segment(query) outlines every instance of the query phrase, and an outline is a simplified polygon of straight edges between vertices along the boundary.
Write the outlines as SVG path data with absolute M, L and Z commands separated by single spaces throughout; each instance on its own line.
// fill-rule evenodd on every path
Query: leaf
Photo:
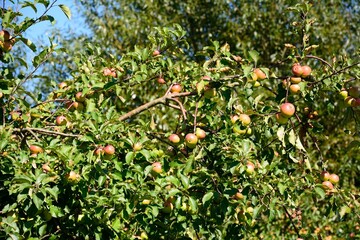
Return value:
M 284 139 L 285 135 L 285 131 L 283 126 L 279 127 L 279 128 L 277 132 L 278 139 L 282 142 L 282 143 L 285 148 L 285 141 Z
M 249 53 L 250 57 L 254 60 L 255 64 L 256 64 L 259 59 L 259 53 L 257 51 L 253 50 L 249 51 Z
M 19 40 L 20 40 L 34 52 L 36 52 L 36 45 L 30 40 L 26 38 L 22 37 L 20 37 Z
M 32 199 L 37 209 L 41 209 L 41 206 L 43 202 L 43 200 L 41 200 L 35 193 L 32 197 Z
M 188 189 L 189 187 L 189 178 L 184 175 L 180 173 L 179 174 L 180 178 L 183 186 L 184 186 L 185 189 Z
M 288 186 L 281 184 L 283 183 L 278 183 L 278 185 L 277 185 L 279 189 L 280 194 L 283 195 L 284 195 L 284 192 L 287 187 Z
M 325 196 L 325 192 L 323 188 L 321 187 L 315 187 L 315 189 L 314 189 L 317 194 L 322 198 L 326 197 Z
M 59 4 L 60 9 L 61 9 L 68 19 L 71 19 L 71 12 L 69 8 L 65 5 L 61 4 Z
M 340 214 L 341 217 L 344 217 L 345 214 L 350 213 L 351 213 L 351 208 L 345 205 L 341 207 Z
M 130 151 L 132 152 L 128 152 L 126 155 L 125 160 L 127 164 L 129 164 L 133 161 L 134 157 L 134 152 Z
M 193 197 L 189 197 L 189 204 L 192 212 L 195 213 L 198 211 L 198 205 L 196 201 Z
M 204 195 L 202 199 L 202 203 L 204 204 L 210 200 L 211 200 L 212 196 L 213 198 L 214 193 L 211 191 L 208 192 Z

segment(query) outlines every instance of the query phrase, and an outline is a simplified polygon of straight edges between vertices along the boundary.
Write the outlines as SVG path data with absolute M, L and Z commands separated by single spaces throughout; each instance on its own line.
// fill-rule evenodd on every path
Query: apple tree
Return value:
M 252 49 L 244 49 L 242 53 L 234 52 L 228 43 L 214 40 L 198 49 L 192 48 L 187 37 L 188 33 L 180 24 L 151 28 L 145 44 L 122 50 L 122 54 L 103 54 L 102 46 L 90 41 L 84 42 L 82 51 L 66 53 L 72 58 L 70 77 L 58 83 L 52 82 L 53 89 L 46 99 L 26 89 L 23 84 L 35 78 L 46 78 L 38 72 L 54 52 L 60 53 L 66 50 L 53 44 L 39 52 L 29 63 L 12 52 L 8 46 L 24 43 L 35 51 L 35 46 L 21 35 L 29 26 L 43 20 L 53 20 L 46 13 L 39 19 L 24 19 L 25 23 L 16 21 L 17 12 L 9 10 L 3 16 L 1 38 L 0 147 L 1 237 L 5 239 L 278 239 L 347 239 L 360 237 L 359 212 L 359 144 L 360 111 L 359 56 L 337 54 L 326 59 L 315 54 L 322 46 L 313 44 L 311 38 L 312 30 L 316 22 L 311 16 L 311 4 L 303 3 L 289 8 L 287 13 L 292 16 L 301 13 L 293 32 L 302 35 L 302 42 L 287 42 L 273 63 L 281 63 L 281 67 L 261 64 L 262 54 Z M 37 1 L 48 9 L 56 6 L 48 1 Z M 36 8 L 37 4 L 26 1 L 20 7 L 30 6 Z M 61 4 L 60 9 L 70 17 L 69 9 Z M 187 57 L 186 53 L 194 53 L 198 58 Z M 31 69 L 23 72 L 23 67 Z

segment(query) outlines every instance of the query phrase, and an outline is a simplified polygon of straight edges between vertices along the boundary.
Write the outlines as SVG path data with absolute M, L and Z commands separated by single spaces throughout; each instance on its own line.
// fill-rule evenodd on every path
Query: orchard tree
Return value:
M 277 12 L 280 18 L 287 16 L 295 19 L 293 38 L 288 40 L 271 59 L 262 60 L 262 54 L 244 46 L 243 53 L 239 53 L 221 38 L 194 46 L 191 33 L 178 24 L 147 29 L 142 43 L 137 46 L 129 46 L 125 36 L 120 56 L 111 50 L 104 54 L 104 44 L 100 46 L 91 41 L 83 43 L 83 51 L 68 51 L 73 66 L 69 77 L 56 84 L 46 100 L 25 89 L 24 84 L 34 78 L 41 68 L 54 52 L 65 51 L 53 44 L 39 53 L 30 63 L 13 55 L 12 48 L 22 42 L 35 51 L 35 46 L 22 36 L 29 26 L 43 20 L 53 20 L 46 13 L 56 2 L 38 1 L 47 8 L 41 18 L 16 22 L 17 12 L 8 9 L 3 17 L 0 39 L 1 54 L 0 131 L 0 193 L 1 207 L 0 236 L 5 239 L 291 239 L 341 239 L 358 238 L 360 234 L 358 162 L 360 154 L 359 126 L 360 99 L 359 76 L 359 56 L 330 52 L 320 44 L 314 44 L 311 37 L 316 25 L 311 4 L 303 3 L 291 6 L 287 12 Z M 34 67 L 26 74 L 16 69 L 16 65 Z M 27 1 L 19 4 L 19 8 L 30 6 L 36 9 L 37 4 Z M 61 4 L 60 9 L 70 17 L 69 9 Z M 316 51 L 329 53 L 327 58 L 316 55 Z M 139 4 L 136 9 L 145 9 L 151 5 Z M 126 27 L 130 35 L 132 24 Z M 343 36 L 351 39 L 355 35 Z

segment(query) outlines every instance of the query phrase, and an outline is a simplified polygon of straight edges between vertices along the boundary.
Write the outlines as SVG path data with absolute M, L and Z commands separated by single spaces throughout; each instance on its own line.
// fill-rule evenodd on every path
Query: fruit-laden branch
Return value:
M 16 128 L 12 130 L 15 132 L 22 132 L 27 131 L 31 133 L 36 132 L 41 133 L 39 134 L 53 135 L 57 135 L 67 137 L 80 137 L 83 135 L 71 134 L 64 133 L 52 131 L 39 128 L 24 128 L 18 129 L 20 128 Z
M 127 119 L 144 111 L 158 104 L 165 104 L 167 100 L 173 100 L 177 97 L 181 97 L 188 96 L 197 95 L 197 92 L 184 92 L 180 93 L 177 93 L 167 94 L 163 96 L 138 107 L 138 108 L 135 109 L 121 116 L 119 119 L 121 121 L 127 120 Z

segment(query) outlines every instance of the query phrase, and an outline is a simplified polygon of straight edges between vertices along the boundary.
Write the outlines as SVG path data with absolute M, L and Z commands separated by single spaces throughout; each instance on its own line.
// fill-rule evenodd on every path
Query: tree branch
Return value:
M 47 130 L 39 128 L 16 128 L 12 130 L 16 132 L 22 132 L 27 131 L 31 133 L 35 132 L 39 132 L 40 134 L 51 135 L 57 135 L 67 137 L 81 137 L 81 135 L 73 134 L 69 134 L 58 132 Z

